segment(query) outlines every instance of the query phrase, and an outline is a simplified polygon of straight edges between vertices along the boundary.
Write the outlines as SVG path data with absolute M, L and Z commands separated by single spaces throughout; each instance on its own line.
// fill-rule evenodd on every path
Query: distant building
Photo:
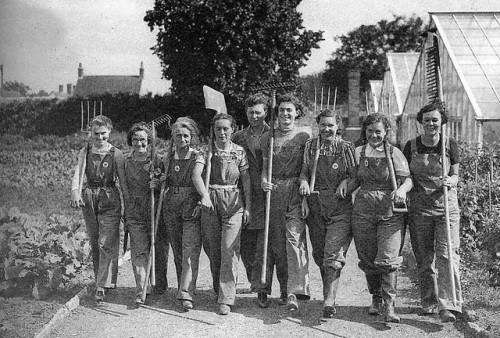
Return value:
M 63 85 L 59 85 L 59 90 L 57 91 L 52 91 L 48 94 L 47 98 L 52 99 L 57 98 L 55 99 L 63 100 L 73 96 L 73 87 L 75 87 L 71 84 L 67 84 L 66 89 L 67 87 L 67 91 L 65 93 L 64 91 L 64 87 Z
M 383 82 L 382 80 L 369 80 L 369 87 L 367 92 L 366 93 L 367 109 L 367 113 L 369 114 L 378 112 L 379 105 L 382 88 Z
M 428 56 L 426 49 L 432 46 L 437 46 L 438 54 L 437 63 L 440 67 L 442 82 L 443 96 L 448 112 L 449 120 L 446 125 L 447 134 L 457 139 L 472 143 L 483 143 L 483 124 L 500 121 L 500 23 L 499 18 L 500 12 L 430 12 L 429 32 L 424 45 L 425 49 L 421 52 L 416 70 L 412 80 L 402 114 L 402 124 L 401 143 L 422 133 L 422 127 L 416 120 L 416 113 L 431 100 L 428 90 L 430 80 L 427 76 Z
M 393 132 L 390 136 L 393 143 L 398 144 L 401 139 L 401 117 L 409 90 L 417 64 L 419 60 L 419 53 L 387 53 L 388 68 L 385 73 L 380 94 L 380 99 L 378 108 L 378 112 L 389 116 L 393 128 Z
M 95 75 L 85 76 L 81 62 L 79 65 L 78 72 L 78 78 L 74 94 L 77 97 L 86 98 L 92 96 L 107 94 L 115 95 L 121 93 L 138 94 L 142 94 L 142 83 L 144 76 L 144 72 L 143 63 L 140 64 L 139 75 Z

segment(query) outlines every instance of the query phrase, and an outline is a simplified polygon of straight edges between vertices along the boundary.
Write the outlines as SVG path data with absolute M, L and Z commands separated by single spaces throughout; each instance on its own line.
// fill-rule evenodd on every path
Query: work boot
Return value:
M 325 306 L 323 309 L 323 318 L 333 318 L 334 316 L 337 312 L 335 306 Z
M 282 291 L 280 295 L 280 297 L 278 301 L 278 304 L 281 305 L 286 305 L 287 303 L 288 296 L 287 293 L 288 292 Z
M 184 311 L 188 312 L 189 310 L 193 309 L 193 302 L 189 300 L 182 300 L 181 303 L 181 305 Z
M 267 294 L 262 292 L 259 292 L 257 302 L 259 307 L 262 308 L 267 308 L 269 305 Z
M 373 296 L 372 299 L 372 303 L 370 307 L 369 308 L 368 313 L 371 315 L 379 315 L 382 313 L 383 307 L 383 301 L 381 297 L 377 296 Z
M 397 271 L 392 271 L 390 272 L 385 272 L 381 275 L 382 285 L 382 296 L 384 303 L 384 307 L 385 321 L 393 323 L 400 323 L 400 317 L 395 314 L 395 301 L 396 297 L 397 277 Z
M 444 309 L 439 312 L 442 322 L 454 322 L 456 321 L 456 317 L 451 311 Z
M 287 309 L 290 311 L 294 311 L 298 310 L 298 303 L 297 298 L 295 294 L 290 294 L 287 299 Z
M 366 277 L 369 292 L 372 294 L 372 303 L 368 311 L 370 315 L 381 315 L 383 303 L 382 298 L 382 291 L 381 276 L 378 274 L 367 274 Z
M 228 315 L 231 311 L 231 309 L 229 305 L 225 304 L 219 304 L 219 314 L 222 315 Z
M 96 292 L 94 297 L 95 301 L 97 301 L 99 302 L 104 300 L 105 294 L 105 289 L 101 287 L 97 287 Z

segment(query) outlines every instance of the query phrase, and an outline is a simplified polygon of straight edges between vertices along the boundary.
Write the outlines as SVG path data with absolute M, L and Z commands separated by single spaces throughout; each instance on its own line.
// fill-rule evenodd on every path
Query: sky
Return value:
M 78 64 L 82 63 L 85 75 L 139 75 L 140 62 L 144 62 L 145 74 L 143 87 L 154 94 L 162 94 L 169 90 L 169 81 L 162 79 L 160 59 L 150 51 L 156 42 L 156 33 L 151 31 L 143 19 L 146 11 L 153 8 L 154 0 L 0 0 L 0 64 L 4 64 L 4 81 L 14 81 L 23 82 L 34 90 L 57 91 L 59 85 L 76 84 Z M 429 11 L 500 11 L 500 0 L 303 0 L 297 9 L 302 13 L 305 29 L 322 30 L 324 39 L 320 44 L 320 48 L 313 51 L 305 67 L 300 69 L 300 75 L 316 73 L 325 69 L 327 61 L 338 46 L 334 37 L 345 34 L 361 25 L 374 24 L 383 19 L 391 20 L 393 15 L 420 16 L 428 23 Z

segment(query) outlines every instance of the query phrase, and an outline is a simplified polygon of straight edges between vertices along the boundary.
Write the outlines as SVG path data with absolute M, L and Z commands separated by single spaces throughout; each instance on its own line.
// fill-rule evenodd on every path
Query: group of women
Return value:
M 216 139 L 210 146 L 200 147 L 197 124 L 188 117 L 179 118 L 172 126 L 172 146 L 163 158 L 152 159 L 150 150 L 151 132 L 145 123 L 135 124 L 130 130 L 127 139 L 133 150 L 126 156 L 107 142 L 112 126 L 108 118 L 100 115 L 93 120 L 91 142 L 81 150 L 72 186 L 71 206 L 82 206 L 92 249 L 96 282 L 96 301 L 104 298 L 106 289 L 116 287 L 121 202 L 117 182 L 123 196 L 126 224 L 130 233 L 132 263 L 137 286 L 136 301 L 141 304 L 149 256 L 150 190 L 165 185 L 162 214 L 176 263 L 178 287 L 177 298 L 186 312 L 193 308 L 201 247 L 208 255 L 220 315 L 228 314 L 235 302 L 240 251 L 252 291 L 257 293 L 257 304 L 263 308 L 268 307 L 274 266 L 280 286 L 279 303 L 292 311 L 299 309 L 299 301 L 310 299 L 309 266 L 306 232 L 308 226 L 314 262 L 319 266 L 323 283 L 323 317 L 334 317 L 339 279 L 350 243 L 354 237 L 360 267 L 365 273 L 372 302 L 368 312 L 373 315 L 384 314 L 387 322 L 400 322 L 395 309 L 398 270 L 402 263 L 401 251 L 405 230 L 405 217 L 394 205 L 408 203 L 408 216 L 412 247 L 416 257 L 421 289 L 422 314 L 432 314 L 437 308 L 443 321 L 453 321 L 462 304 L 459 274 L 459 215 L 456 191 L 460 158 L 456 142 L 440 134 L 440 125 L 447 122 L 443 102 L 436 101 L 422 108 L 416 119 L 423 125 L 424 134 L 406 143 L 403 152 L 388 143 L 390 121 L 382 114 L 370 114 L 363 120 L 361 145 L 357 147 L 341 138 L 342 120 L 336 113 L 324 109 L 316 118 L 320 135 L 315 139 L 294 124 L 304 113 L 302 105 L 294 95 L 279 96 L 276 128 L 273 132 L 265 121 L 269 106 L 267 96 L 255 93 L 245 103 L 249 127 L 235 133 L 235 120 L 228 114 L 216 114 L 210 127 Z M 452 269 L 448 253 L 447 221 L 451 228 Z M 263 228 L 268 211 L 268 239 Z M 269 210 L 265 208 L 265 193 L 270 197 Z M 261 282 L 263 268 L 268 279 Z M 82 189 L 83 175 L 87 183 Z M 448 196 L 446 212 L 444 196 Z

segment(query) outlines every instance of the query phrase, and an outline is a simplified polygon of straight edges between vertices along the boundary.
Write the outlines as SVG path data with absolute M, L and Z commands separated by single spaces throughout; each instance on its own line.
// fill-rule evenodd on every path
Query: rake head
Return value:
M 167 123 L 169 128 L 170 128 L 170 122 L 172 118 L 167 114 L 165 114 L 163 115 L 158 117 L 153 120 L 149 123 L 148 122 L 148 127 L 151 129 L 153 129 L 153 124 L 155 129 L 159 126 L 165 123 Z
M 263 91 L 267 90 L 288 89 L 293 89 L 295 88 L 299 85 L 291 80 L 290 82 L 274 83 L 264 85 L 260 86 L 252 87 L 250 89 L 251 92 Z

